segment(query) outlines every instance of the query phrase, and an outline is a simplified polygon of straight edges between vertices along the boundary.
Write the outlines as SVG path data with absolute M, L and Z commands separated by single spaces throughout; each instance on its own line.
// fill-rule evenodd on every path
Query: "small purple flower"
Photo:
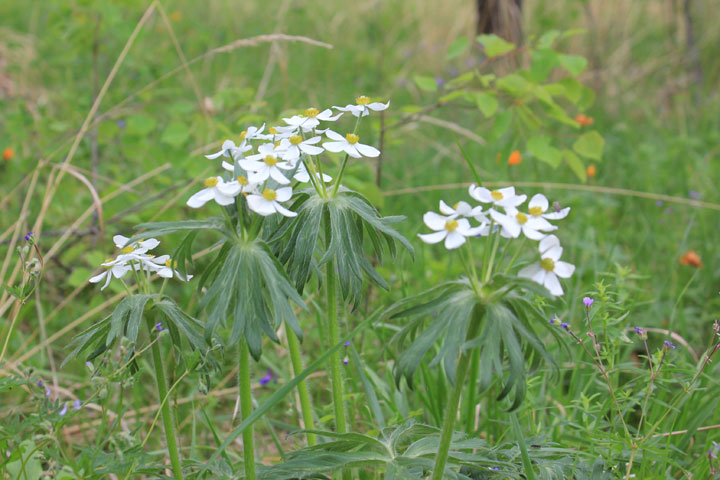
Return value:
M 663 205 L 663 201 L 661 200 L 657 200 L 655 203 L 656 206 L 658 207 L 662 207 Z
M 59 413 L 60 417 L 61 416 L 67 415 L 66 414 L 68 410 L 67 404 L 64 404 L 63 407 Z
M 264 386 L 271 382 L 273 378 L 273 373 L 271 369 L 267 369 L 267 374 L 260 379 L 259 382 L 261 386 Z
M 93 366 L 91 362 L 90 361 L 86 361 L 85 364 L 88 369 L 92 370 L 93 368 Z
M 564 322 L 562 324 L 561 322 L 561 327 L 567 330 L 568 330 L 569 326 L 569 324 Z
M 345 348 L 346 347 L 349 347 L 351 345 L 351 341 L 348 341 L 344 343 Z
M 155 324 L 155 329 L 159 332 L 161 332 L 165 330 L 165 329 L 162 324 L 162 322 L 159 322 Z
M 668 349 L 675 349 L 676 347 L 671 341 L 667 340 L 665 341 L 664 342 L 664 347 Z
M 345 356 L 344 360 L 343 358 L 343 363 L 344 365 L 348 365 L 349 364 L 349 360 L 347 356 Z
M 76 399 L 73 403 L 72 405 L 74 410 L 81 410 L 82 406 L 82 402 L 78 399 Z
M 441 88 L 445 85 L 445 81 L 442 77 L 436 76 L 435 79 L 436 86 L 439 88 Z
M 37 384 L 39 387 L 43 387 L 44 385 L 43 381 L 42 380 L 38 380 Z
M 28 241 L 32 240 L 34 237 L 34 233 L 32 232 L 28 232 L 24 237 L 25 240 Z
M 46 385 L 45 390 L 45 397 L 50 397 L 51 393 L 51 391 Z
M 432 317 L 434 318 L 438 316 L 438 312 L 436 311 L 432 313 Z
M 700 198 L 700 194 L 698 191 L 694 190 L 690 190 L 689 192 L 689 196 L 693 199 L 698 199 Z
M 555 324 L 555 320 L 556 320 L 555 316 L 552 316 L 549 321 L 550 325 Z
M 127 124 L 127 122 L 123 119 L 119 119 L 118 121 L 117 119 L 116 125 L 120 128 L 125 128 Z
M 644 332 L 645 331 L 641 328 L 636 326 L 634 329 L 638 335 L 642 335 Z
M 489 467 L 489 470 L 494 471 L 499 471 L 499 467 L 495 466 L 496 467 Z
M 594 302 L 594 299 L 591 297 L 584 297 L 583 300 L 583 304 L 584 304 L 586 308 L 590 308 Z

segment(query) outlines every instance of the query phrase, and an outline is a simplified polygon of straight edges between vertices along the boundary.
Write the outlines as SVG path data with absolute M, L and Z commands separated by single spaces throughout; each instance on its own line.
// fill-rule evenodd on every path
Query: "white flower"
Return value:
M 439 211 L 445 215 L 454 216 L 471 217 L 482 223 L 487 222 L 488 221 L 486 215 L 483 211 L 482 206 L 472 207 L 465 201 L 458 202 L 452 207 L 448 205 L 442 200 L 439 201 Z
M 261 183 L 272 177 L 277 183 L 284 184 L 290 183 L 281 170 L 289 170 L 294 167 L 288 162 L 282 161 L 278 158 L 280 150 L 276 150 L 274 144 L 270 143 L 259 146 L 258 150 L 258 154 L 249 156 L 244 159 L 238 161 L 239 166 L 250 173 L 248 179 L 250 183 Z
M 436 232 L 428 234 L 417 234 L 425 243 L 433 244 L 445 240 L 445 248 L 452 249 L 459 247 L 466 242 L 466 237 L 478 235 L 482 232 L 482 227 L 471 228 L 468 220 L 464 218 L 456 220 L 454 216 L 443 216 L 433 212 L 428 212 L 424 214 L 423 219 L 426 226 Z
M 531 199 L 528 205 L 529 213 L 535 217 L 541 217 L 548 220 L 558 220 L 567 217 L 570 210 L 570 206 L 557 211 L 545 213 L 548 209 L 549 203 L 546 197 L 542 194 L 536 194 Z
M 321 142 L 322 137 L 313 137 L 306 140 L 303 139 L 302 135 L 293 135 L 288 138 L 284 138 L 280 143 L 280 149 L 283 151 L 282 156 L 285 160 L 294 160 L 300 157 L 300 153 L 306 153 L 309 155 L 320 155 L 324 150 L 314 144 Z
M 248 207 L 253 211 L 263 216 L 267 216 L 277 212 L 287 217 L 294 217 L 298 214 L 283 207 L 279 202 L 284 202 L 290 199 L 292 195 L 292 187 L 284 187 L 276 190 L 265 188 L 261 194 L 250 194 L 247 198 Z
M 507 187 L 492 191 L 486 188 L 477 186 L 473 183 L 469 188 L 469 193 L 472 198 L 482 203 L 490 203 L 494 206 L 506 207 L 516 207 L 523 203 L 526 199 L 526 195 L 516 195 L 514 187 Z
M 89 279 L 89 283 L 97 283 L 105 279 L 105 283 L 101 288 L 102 291 L 108 286 L 112 278 L 121 278 L 127 274 L 131 269 L 131 268 L 124 259 L 114 259 L 110 258 L 101 264 L 104 268 L 103 272 Z
M 557 277 L 568 278 L 574 273 L 575 266 L 567 262 L 559 261 L 563 251 L 558 239 L 555 235 L 548 235 L 539 243 L 539 249 L 541 261 L 524 267 L 518 274 L 518 276 L 532 280 L 546 287 L 552 295 L 557 296 L 563 295 L 563 290 Z
M 128 244 L 129 238 L 122 235 L 114 235 L 113 241 L 118 249 L 121 249 L 121 252 L 125 254 L 129 253 L 142 254 L 157 247 L 160 243 L 157 239 L 153 238 L 146 240 L 140 240 Z
M 349 111 L 356 117 L 368 115 L 370 110 L 377 111 L 385 110 L 389 107 L 390 103 L 385 104 L 377 102 L 371 103 L 369 98 L 365 96 L 355 98 L 356 104 L 349 104 L 344 107 L 334 106 L 332 107 L 343 112 Z
M 493 220 L 498 224 L 502 226 L 501 235 L 506 238 L 517 238 L 521 232 L 528 238 L 532 240 L 540 240 L 545 237 L 547 232 L 558 229 L 542 217 L 537 217 L 523 213 L 512 207 L 507 207 L 506 214 L 491 209 L 490 214 Z
M 150 270 L 157 273 L 160 277 L 167 278 L 171 278 L 176 277 L 183 281 L 188 281 L 193 278 L 193 275 L 188 274 L 186 277 L 172 267 L 175 267 L 174 263 L 168 255 L 163 255 L 158 257 L 154 257 L 149 260 L 152 266 L 148 265 Z
M 209 201 L 214 199 L 219 205 L 231 205 L 234 201 L 234 197 L 240 194 L 241 188 L 240 184 L 236 181 L 226 183 L 220 176 L 206 178 L 203 183 L 206 188 L 192 195 L 186 204 L 193 208 L 199 208 Z
M 343 112 L 333 116 L 331 109 L 326 109 L 321 112 L 315 108 L 309 108 L 304 113 L 304 115 L 298 115 L 288 118 L 283 118 L 283 120 L 290 126 L 296 129 L 301 128 L 305 132 L 309 132 L 318 126 L 320 121 L 335 121 L 343 115 Z
M 215 159 L 221 156 L 229 157 L 233 159 L 237 153 L 241 154 L 248 151 L 252 149 L 252 146 L 248 145 L 243 141 L 239 147 L 231 140 L 225 140 L 222 145 L 221 150 L 215 153 L 211 154 L 205 155 L 206 158 L 211 159 Z
M 323 143 L 323 147 L 328 151 L 336 153 L 343 151 L 350 156 L 354 158 L 369 157 L 377 157 L 380 155 L 380 151 L 371 146 L 359 143 L 359 136 L 351 133 L 348 133 L 345 137 L 331 130 L 327 130 L 326 133 L 327 137 L 335 141 Z

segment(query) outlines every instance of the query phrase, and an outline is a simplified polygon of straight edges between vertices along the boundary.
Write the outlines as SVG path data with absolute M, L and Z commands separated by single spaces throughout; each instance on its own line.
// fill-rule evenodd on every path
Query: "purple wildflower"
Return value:
M 42 387 L 44 384 L 42 380 L 38 380 L 37 385 L 40 387 Z
M 32 232 L 28 232 L 24 237 L 25 240 L 28 241 L 32 240 L 34 237 L 34 233 Z
M 555 324 L 555 320 L 556 320 L 555 316 L 552 316 L 549 321 L 550 324 Z
M 664 347 L 668 349 L 675 349 L 676 347 L 671 341 L 667 340 L 665 341 L 664 342 Z
M 561 322 L 561 327 L 567 330 L 569 328 L 569 324 L 565 322 L 563 322 L 562 324 Z
M 76 399 L 73 403 L 72 405 L 74 410 L 81 410 L 82 406 L 82 402 L 78 399 Z
M 700 198 L 700 194 L 698 191 L 694 190 L 690 190 L 689 192 L 689 196 L 693 199 L 698 199 Z
M 61 416 L 67 415 L 66 414 L 68 410 L 67 404 L 64 404 L 63 407 L 59 413 L 60 417 Z
M 45 397 L 50 397 L 51 393 L 51 391 L 46 385 L 45 390 Z
M 346 347 L 349 347 L 351 345 L 351 341 L 348 341 L 344 343 L 345 348 Z
M 445 85 L 445 81 L 442 77 L 436 76 L 435 79 L 436 86 L 439 88 L 441 88 Z
M 159 332 L 161 332 L 165 330 L 165 329 L 162 324 L 162 322 L 159 322 L 155 324 L 155 329 Z
M 124 119 L 119 119 L 118 121 L 117 119 L 116 125 L 120 128 L 126 128 L 124 127 L 128 124 L 127 123 Z
M 273 373 L 271 369 L 267 369 L 267 374 L 260 379 L 259 382 L 261 386 L 264 386 L 271 382 L 273 378 Z
M 657 200 L 655 203 L 656 206 L 658 207 L 662 207 L 663 205 L 663 201 L 661 200 Z
M 634 329 L 638 335 L 642 335 L 644 332 L 645 331 L 641 328 L 636 326 Z
M 583 304 L 584 304 L 586 308 L 590 308 L 594 302 L 594 299 L 591 297 L 584 297 L 583 300 Z
M 499 467 L 495 466 L 494 467 L 490 467 L 488 468 L 492 471 L 499 471 Z
M 345 356 L 343 360 L 343 364 L 346 365 L 350 364 L 349 363 L 349 360 L 347 356 Z

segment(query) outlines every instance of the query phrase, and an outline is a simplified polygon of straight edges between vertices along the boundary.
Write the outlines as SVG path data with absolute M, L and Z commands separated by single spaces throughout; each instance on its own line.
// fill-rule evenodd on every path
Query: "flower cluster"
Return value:
M 388 108 L 389 103 L 371 102 L 367 96 L 356 97 L 356 103 L 343 107 L 335 106 L 321 111 L 316 108 L 307 108 L 303 114 L 283 119 L 285 125 L 271 127 L 266 130 L 265 124 L 259 127 L 250 127 L 240 134 L 240 144 L 228 139 L 224 142 L 220 151 L 205 156 L 210 160 L 222 158 L 222 168 L 228 172 L 225 176 L 213 176 L 204 180 L 204 188 L 191 196 L 186 205 L 198 209 L 212 199 L 221 206 L 231 205 L 240 194 L 246 197 L 248 209 L 265 217 L 277 213 L 292 218 L 298 214 L 283 206 L 293 196 L 292 180 L 302 183 L 311 183 L 317 189 L 324 188 L 322 184 L 332 182 L 332 177 L 322 173 L 322 167 L 316 157 L 324 152 L 343 153 L 347 156 L 355 158 L 380 156 L 380 151 L 372 146 L 361 143 L 356 131 L 343 135 L 328 128 L 320 129 L 320 122 L 336 122 L 346 111 L 359 118 L 368 115 L 370 111 L 380 111 Z
M 101 288 L 102 291 L 108 286 L 112 278 L 121 279 L 131 271 L 138 272 L 156 273 L 163 278 L 171 278 L 176 277 L 184 281 L 190 280 L 193 275 L 184 276 L 174 269 L 169 255 L 156 256 L 148 253 L 159 245 L 159 241 L 153 238 L 131 242 L 127 237 L 120 235 L 114 235 L 113 240 L 120 253 L 114 258 L 109 258 L 101 264 L 104 269 L 101 273 L 89 279 L 90 283 L 98 283 L 104 280 L 105 282 Z
M 563 250 L 557 237 L 550 233 L 558 229 L 550 221 L 563 219 L 568 215 L 570 208 L 561 208 L 551 207 L 547 198 L 541 194 L 536 194 L 531 198 L 525 211 L 519 209 L 528 196 L 516 194 L 514 186 L 493 190 L 472 184 L 469 189 L 469 196 L 482 205 L 472 206 L 463 200 L 451 207 L 441 200 L 439 208 L 441 214 L 427 212 L 423 218 L 425 223 L 434 233 L 418 235 L 424 242 L 432 244 L 444 241 L 445 248 L 454 249 L 464 245 L 469 237 L 485 237 L 496 233 L 507 239 L 514 239 L 522 236 L 539 243 L 538 247 L 540 260 L 523 268 L 517 275 L 532 280 L 546 287 L 553 295 L 558 296 L 564 293 L 558 278 L 568 278 L 573 274 L 575 267 L 571 264 L 560 260 Z M 472 227 L 470 220 L 479 223 Z

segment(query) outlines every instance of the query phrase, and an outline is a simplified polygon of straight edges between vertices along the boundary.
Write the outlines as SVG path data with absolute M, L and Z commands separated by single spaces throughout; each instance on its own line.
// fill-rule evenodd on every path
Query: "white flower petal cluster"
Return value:
M 354 132 L 343 135 L 327 128 L 319 128 L 322 122 L 336 122 L 347 110 L 357 117 L 368 115 L 370 111 L 379 111 L 387 109 L 389 104 L 374 102 L 363 96 L 356 99 L 356 104 L 330 109 L 307 108 L 302 114 L 283 118 L 285 125 L 272 126 L 265 131 L 265 123 L 260 127 L 250 127 L 240 134 L 240 141 L 226 140 L 219 151 L 204 156 L 209 159 L 222 159 L 221 168 L 230 173 L 230 177 L 214 176 L 203 180 L 204 188 L 190 196 L 186 205 L 198 209 L 211 200 L 222 206 L 234 204 L 238 195 L 245 195 L 250 210 L 264 216 L 276 213 L 290 217 L 296 214 L 281 205 L 292 198 L 293 190 L 290 185 L 293 180 L 302 183 L 312 182 L 315 187 L 334 180 L 331 176 L 317 171 L 320 167 L 316 157 L 326 151 L 337 153 L 343 152 L 352 158 L 379 157 L 380 151 L 372 146 L 360 143 L 358 135 Z M 323 135 L 329 140 L 323 143 Z
M 530 279 L 545 286 L 552 295 L 562 295 L 563 291 L 558 278 L 568 278 L 573 274 L 575 267 L 569 263 L 561 261 L 562 248 L 557 237 L 549 233 L 558 230 L 550 221 L 562 219 L 568 215 L 570 208 L 551 208 L 547 198 L 541 194 L 534 195 L 529 202 L 527 211 L 521 211 L 520 207 L 527 199 L 527 195 L 517 194 L 513 186 L 492 190 L 471 184 L 468 192 L 471 198 L 489 207 L 485 211 L 483 205 L 474 206 L 462 200 L 451 206 L 441 200 L 439 204 L 440 214 L 428 211 L 423 217 L 424 223 L 433 233 L 417 235 L 426 243 L 435 244 L 444 240 L 446 249 L 454 249 L 464 245 L 469 237 L 485 237 L 491 234 L 491 230 L 497 231 L 504 238 L 513 239 L 521 236 L 539 242 L 540 261 L 525 267 L 519 272 L 519 276 Z M 473 226 L 469 223 L 471 218 L 480 224 Z
M 101 291 L 105 289 L 109 284 L 112 278 L 121 278 L 131 271 L 156 273 L 160 276 L 166 278 L 176 277 L 184 281 L 190 280 L 193 275 L 184 276 L 174 269 L 172 261 L 168 255 L 156 256 L 146 253 L 158 246 L 160 242 L 153 238 L 130 243 L 127 237 L 120 235 L 114 235 L 113 240 L 120 253 L 114 258 L 109 258 L 100 265 L 105 269 L 101 273 L 90 278 L 89 282 L 96 283 L 104 281 Z

